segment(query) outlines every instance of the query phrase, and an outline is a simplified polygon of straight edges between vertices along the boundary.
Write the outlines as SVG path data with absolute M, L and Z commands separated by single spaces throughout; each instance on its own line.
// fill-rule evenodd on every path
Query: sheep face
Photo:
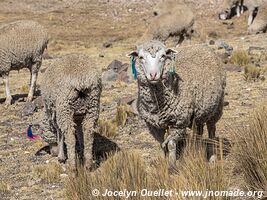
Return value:
M 224 10 L 223 12 L 219 13 L 219 19 L 221 20 L 225 20 L 230 18 L 231 14 L 231 10 L 229 9 Z
M 166 63 L 170 61 L 173 57 L 173 55 L 177 52 L 173 50 L 165 47 L 161 42 L 148 42 L 138 47 L 137 50 L 129 54 L 129 56 L 133 57 L 133 59 L 135 63 L 137 74 L 140 79 L 144 79 L 153 84 L 158 82 L 161 80 L 163 73 L 164 75 L 165 67 Z

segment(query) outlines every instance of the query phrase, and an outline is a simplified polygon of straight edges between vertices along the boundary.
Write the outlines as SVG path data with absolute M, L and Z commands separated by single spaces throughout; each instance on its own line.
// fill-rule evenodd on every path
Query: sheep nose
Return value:
M 156 80 L 155 79 L 157 75 L 156 71 L 155 73 L 150 73 L 150 76 L 152 80 Z

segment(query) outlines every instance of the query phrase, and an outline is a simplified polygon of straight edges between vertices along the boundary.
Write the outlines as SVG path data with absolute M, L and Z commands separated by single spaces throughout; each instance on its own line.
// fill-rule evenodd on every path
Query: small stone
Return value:
M 68 177 L 68 175 L 64 173 L 65 174 L 60 174 L 61 179 L 62 178 L 64 178 Z
M 108 42 L 103 43 L 103 47 L 105 48 L 109 48 L 113 46 L 111 41 L 106 41 Z
M 209 45 L 214 45 L 215 43 L 215 41 L 214 40 L 210 40 L 209 43 Z
M 100 55 L 98 56 L 103 58 L 104 56 L 104 54 L 98 54 Z

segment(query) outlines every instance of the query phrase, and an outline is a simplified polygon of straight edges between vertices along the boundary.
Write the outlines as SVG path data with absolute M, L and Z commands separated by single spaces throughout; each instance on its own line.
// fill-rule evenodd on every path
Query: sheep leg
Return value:
M 178 143 L 179 142 L 183 140 L 185 133 L 185 129 L 178 129 L 172 128 L 169 130 L 170 134 L 165 140 L 162 144 L 162 148 L 164 149 L 167 148 L 169 161 L 170 167 L 171 169 L 176 168 L 177 151 L 178 149 L 178 158 L 180 157 L 182 149 L 182 145 L 177 145 Z
M 253 20 L 253 15 L 254 9 L 250 9 L 249 12 L 248 22 L 248 26 L 250 26 L 252 24 Z
M 33 100 L 33 96 L 36 88 L 36 84 L 38 75 L 38 71 L 41 65 L 41 62 L 39 61 L 37 62 L 36 62 L 33 66 L 31 70 L 31 82 L 30 89 L 28 95 L 27 101 L 30 102 Z
M 84 165 L 85 169 L 90 170 L 92 169 L 93 159 L 93 147 L 94 133 L 97 123 L 97 121 L 99 117 L 99 109 L 100 100 L 101 86 L 99 83 L 94 87 L 93 87 L 90 95 L 91 97 L 89 104 L 91 107 L 85 117 L 83 121 L 82 127 L 83 131 L 84 139 L 84 161 Z
M 83 149 L 84 155 L 83 160 L 83 164 L 85 168 L 85 169 L 90 171 L 92 169 L 93 159 L 93 145 L 95 126 L 95 120 L 93 115 L 87 114 L 83 122 L 82 126 L 84 138 L 84 142 L 83 146 L 84 150 Z
M 208 143 L 207 146 L 207 155 L 208 159 L 210 162 L 214 162 L 216 159 L 215 150 L 215 146 L 212 142 L 212 141 L 210 142 L 212 143 Z M 215 139 L 216 126 L 216 122 L 210 121 L 208 122 L 207 123 L 208 135 L 210 140 L 215 140 L 213 139 Z
M 239 5 L 237 5 L 236 10 L 237 17 L 240 17 L 240 9 Z
M 64 140 L 65 140 L 67 147 L 67 158 L 68 156 L 67 163 L 68 165 L 71 170 L 75 170 L 76 166 L 76 148 L 75 150 L 76 145 L 75 128 L 75 124 L 73 120 L 73 113 L 69 107 L 68 102 L 68 101 L 63 98 L 61 100 L 57 102 L 56 107 L 56 114 L 57 114 L 56 118 L 57 124 L 60 130 L 62 136 L 61 137 L 59 143 L 59 151 L 65 152 L 64 151 Z
M 11 105 L 12 101 L 12 97 L 10 92 L 9 79 L 9 74 L 5 75 L 7 76 L 3 76 L 3 81 L 5 85 L 6 97 L 5 104 L 7 105 Z

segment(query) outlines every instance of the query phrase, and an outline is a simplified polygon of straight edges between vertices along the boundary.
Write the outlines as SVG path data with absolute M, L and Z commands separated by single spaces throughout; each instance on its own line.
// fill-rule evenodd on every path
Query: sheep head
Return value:
M 137 76 L 139 79 L 148 81 L 148 82 L 153 84 L 158 82 L 161 81 L 163 75 L 167 70 L 168 63 L 169 63 L 174 59 L 174 55 L 177 53 L 175 50 L 168 48 L 162 43 L 158 41 L 149 41 L 137 47 L 137 50 L 134 51 L 129 54 L 130 57 L 132 57 L 132 62 L 134 62 L 136 68 Z

